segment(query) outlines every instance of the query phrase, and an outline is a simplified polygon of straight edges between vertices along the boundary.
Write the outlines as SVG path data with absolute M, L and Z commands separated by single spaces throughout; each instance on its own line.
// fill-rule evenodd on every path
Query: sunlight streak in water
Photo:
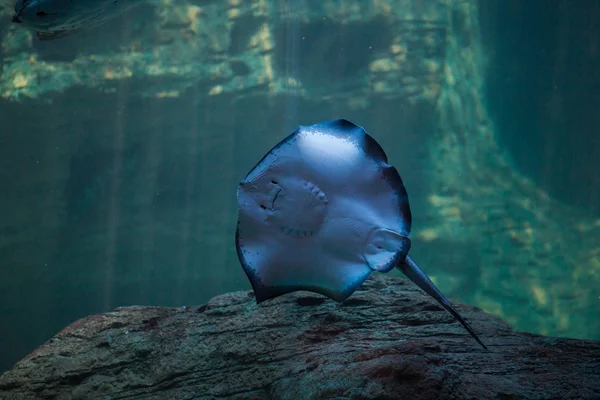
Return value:
M 125 82 L 119 82 L 118 99 L 116 104 L 114 126 L 115 133 L 113 137 L 113 149 L 117 149 L 114 154 L 113 161 L 113 169 L 114 173 L 110 186 L 110 196 L 108 213 L 107 217 L 108 225 L 108 232 L 106 252 L 106 262 L 104 278 L 104 283 L 103 308 L 106 312 L 114 307 L 113 300 L 113 295 L 115 268 L 117 261 L 117 249 L 119 218 L 119 206 L 118 202 L 119 194 L 119 186 L 121 178 L 123 149 L 126 115 L 126 104 L 129 92 Z M 126 31 L 127 27 L 125 27 L 122 32 Z
M 282 2 L 280 6 L 280 18 L 284 19 L 286 28 L 285 53 L 285 82 L 288 95 L 286 96 L 285 107 L 284 126 L 293 126 L 298 124 L 298 100 L 299 96 L 296 95 L 299 91 L 296 85 L 289 82 L 299 82 L 299 40 L 302 40 L 299 36 L 299 19 L 294 17 L 297 13 L 293 8 L 300 6 L 296 3 L 292 2 Z

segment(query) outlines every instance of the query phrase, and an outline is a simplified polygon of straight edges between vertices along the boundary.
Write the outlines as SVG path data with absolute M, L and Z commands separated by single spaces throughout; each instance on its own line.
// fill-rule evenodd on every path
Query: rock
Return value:
M 0 377 L 0 399 L 308 399 L 395 399 L 404 398 L 435 399 L 493 398 L 498 399 L 591 399 L 600 397 L 600 341 L 560 339 L 515 332 L 502 320 L 467 305 L 454 304 L 491 350 L 484 351 L 448 313 L 407 280 L 378 276 L 369 280 L 345 303 L 339 304 L 308 292 L 298 292 L 256 305 L 252 292 L 235 292 L 215 297 L 204 306 L 179 308 L 147 307 L 125 307 L 106 314 L 93 315 L 73 323 Z

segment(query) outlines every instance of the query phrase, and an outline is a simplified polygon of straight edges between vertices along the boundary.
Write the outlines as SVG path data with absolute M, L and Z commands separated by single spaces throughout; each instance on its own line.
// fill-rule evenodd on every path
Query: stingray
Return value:
M 387 155 L 377 141 L 362 128 L 343 118 L 300 127 L 269 151 L 239 184 L 237 194 L 239 206 L 236 245 L 239 260 L 252 286 L 258 303 L 292 292 L 302 290 L 321 294 L 339 302 L 346 300 L 369 276 L 372 271 L 387 272 L 397 268 L 454 316 L 480 345 L 487 348 L 420 267 L 408 255 L 410 246 L 411 213 L 406 189 L 396 168 L 388 163 Z

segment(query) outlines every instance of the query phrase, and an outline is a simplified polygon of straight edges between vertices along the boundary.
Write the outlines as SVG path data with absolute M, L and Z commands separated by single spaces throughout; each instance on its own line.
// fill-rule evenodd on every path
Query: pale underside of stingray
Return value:
M 251 283 L 258 303 L 293 291 L 306 290 L 322 294 L 336 301 L 344 301 L 366 280 L 372 271 L 387 272 L 395 267 L 449 311 L 481 345 L 485 346 L 427 276 L 408 255 L 410 244 L 411 214 L 406 189 L 395 167 L 389 164 L 385 152 L 377 142 L 360 127 L 346 120 L 340 119 L 299 128 L 269 151 L 239 184 L 238 193 L 239 216 L 236 237 L 236 247 L 241 264 Z

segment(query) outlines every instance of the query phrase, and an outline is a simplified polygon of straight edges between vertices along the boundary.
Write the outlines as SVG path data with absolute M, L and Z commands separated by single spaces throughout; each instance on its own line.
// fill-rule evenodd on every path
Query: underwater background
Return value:
M 10 0 L 0 15 L 0 373 L 74 320 L 125 305 L 198 306 L 219 293 L 250 288 L 235 253 L 236 187 L 261 155 L 298 126 L 341 117 L 364 127 L 381 144 L 405 181 L 413 212 L 412 255 L 450 299 L 473 304 L 508 321 L 517 330 L 562 337 L 600 339 L 600 73 L 600 5 L 599 1 L 445 0 L 355 0 L 149 1 L 104 25 L 53 41 L 42 41 L 11 23 Z

